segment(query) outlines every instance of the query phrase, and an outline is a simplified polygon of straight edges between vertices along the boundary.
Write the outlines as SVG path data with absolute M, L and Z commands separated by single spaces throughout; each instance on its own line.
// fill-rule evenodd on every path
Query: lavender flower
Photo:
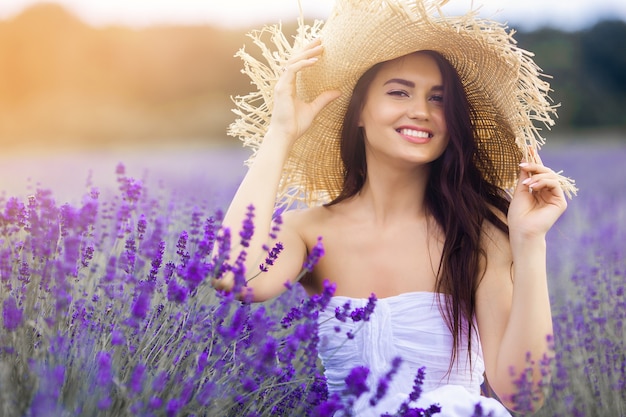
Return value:
M 150 303 L 152 295 L 152 289 L 150 285 L 145 284 L 141 286 L 141 289 L 133 304 L 131 309 L 132 315 L 135 319 L 144 320 L 146 317 L 150 308 Z
M 23 316 L 23 310 L 19 308 L 16 301 L 14 297 L 10 295 L 3 303 L 3 310 L 2 314 L 3 318 L 3 325 L 6 330 L 10 332 L 15 330 L 21 325 Z
M 137 394 L 143 390 L 143 382 L 145 374 L 146 366 L 140 363 L 135 366 L 129 382 L 128 387 L 131 392 Z
M 124 334 L 123 332 L 117 329 L 114 329 L 111 333 L 111 344 L 114 346 L 121 345 L 125 343 L 125 339 Z
M 27 200 L 0 197 L 0 282 L 4 332 L 0 332 L 0 376 L 2 413 L 8 417 L 47 415 L 168 415 L 316 416 L 349 415 L 356 395 L 329 394 L 317 357 L 317 322 L 320 310 L 327 308 L 335 288 L 326 280 L 322 294 L 309 297 L 295 277 L 286 277 L 285 293 L 263 304 L 250 304 L 203 284 L 230 271 L 242 278 L 246 251 L 232 252 L 230 231 L 221 228 L 222 213 L 218 211 L 202 223 L 203 214 L 195 195 L 170 197 L 161 188 L 156 198 L 143 183 L 126 177 L 125 167 L 120 166 L 116 195 L 87 193 L 78 207 L 68 204 L 58 207 L 49 191 L 39 189 Z M 550 236 L 552 252 L 548 258 L 553 298 L 555 357 L 536 358 L 534 377 L 541 376 L 540 387 L 551 391 L 537 417 L 592 415 L 600 402 L 606 415 L 622 415 L 626 389 L 624 270 L 624 202 L 620 186 L 605 197 L 598 191 L 572 205 L 556 230 L 568 231 Z M 392 376 L 391 370 L 369 388 L 364 369 L 355 372 L 344 390 L 376 403 L 384 400 Z M 417 373 L 412 393 L 395 415 L 412 416 L 436 415 L 439 409 L 436 405 L 423 409 L 409 406 L 421 393 L 424 369 Z M 377 300 L 372 296 L 363 307 L 340 306 L 334 313 L 338 321 L 368 321 Z M 281 221 L 277 215 L 269 235 L 265 268 L 271 267 L 279 252 L 277 238 Z M 304 266 L 304 274 L 311 270 L 323 252 L 320 239 Z M 535 399 L 532 384 L 521 383 L 518 398 L 522 401 Z M 243 239 L 252 236 L 252 215 L 246 224 Z M 579 218 L 592 218 L 594 223 L 588 228 Z M 178 241 L 188 229 L 184 245 Z M 354 336 L 358 326 L 345 337 Z
M 369 402 L 371 406 L 376 406 L 380 401 L 386 394 L 390 383 L 394 376 L 397 372 L 403 360 L 399 357 L 395 357 L 392 361 L 391 368 L 388 372 L 379 379 L 377 386 L 375 395 L 370 398 Z
M 104 388 L 108 387 L 112 380 L 111 365 L 112 367 L 112 357 L 110 352 L 106 351 L 102 351 L 97 353 L 96 358 L 97 370 L 97 374 L 96 381 L 98 386 Z
M 370 371 L 369 368 L 362 366 L 358 366 L 353 368 L 345 379 L 346 385 L 345 389 L 343 391 L 342 395 L 346 397 L 351 396 L 355 398 L 359 398 L 362 395 L 370 390 L 367 384 L 367 380 Z
M 284 248 L 283 244 L 281 242 L 277 242 L 268 252 L 268 256 L 265 258 L 265 262 L 258 267 L 262 272 L 266 272 L 270 269 L 267 267 L 275 265 L 274 263 Z
M 322 244 L 322 236 L 318 237 L 316 245 L 312 249 L 303 265 L 304 271 L 308 272 L 312 272 L 315 266 L 318 262 L 320 258 L 324 255 L 324 248 Z
M 254 226 L 253 222 L 254 214 L 254 206 L 250 204 L 247 208 L 246 218 L 244 219 L 240 233 L 241 240 L 240 243 L 243 247 L 249 247 L 249 243 L 254 233 Z
M 369 319 L 375 308 L 377 298 L 373 292 L 369 298 L 368 297 L 368 302 L 365 307 L 361 308 L 356 308 L 350 313 L 350 317 L 353 322 L 365 321 L 369 321 Z
M 189 289 L 185 286 L 178 285 L 175 279 L 170 279 L 168 283 L 168 287 L 167 297 L 168 301 L 177 303 L 182 305 L 186 301 L 189 294 Z

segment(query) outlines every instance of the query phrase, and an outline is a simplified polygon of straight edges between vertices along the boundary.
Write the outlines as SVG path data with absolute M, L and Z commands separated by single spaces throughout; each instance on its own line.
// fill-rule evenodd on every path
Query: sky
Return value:
M 209 24 L 233 28 L 242 27 L 260 26 L 265 23 L 274 23 L 278 21 L 291 21 L 299 15 L 298 0 L 53 0 L 61 4 L 87 22 L 96 26 L 119 24 L 141 27 L 157 24 Z M 599 19 L 609 17 L 626 20 L 626 0 L 452 0 L 443 8 L 447 15 L 462 14 L 473 5 L 482 4 L 481 16 L 509 23 L 510 26 L 520 29 L 532 30 L 544 26 L 551 26 L 566 30 L 577 30 L 591 25 Z M 325 19 L 332 7 L 333 0 L 299 0 L 306 17 Z M 30 5 L 43 2 L 42 0 L 0 0 L 0 20 L 8 19 L 16 15 Z

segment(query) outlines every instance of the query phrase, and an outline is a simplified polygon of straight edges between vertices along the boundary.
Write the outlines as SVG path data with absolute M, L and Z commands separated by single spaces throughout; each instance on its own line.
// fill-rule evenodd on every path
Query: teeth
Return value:
M 432 136 L 428 132 L 415 130 L 411 129 L 400 129 L 399 132 L 403 135 L 419 138 L 428 138 Z

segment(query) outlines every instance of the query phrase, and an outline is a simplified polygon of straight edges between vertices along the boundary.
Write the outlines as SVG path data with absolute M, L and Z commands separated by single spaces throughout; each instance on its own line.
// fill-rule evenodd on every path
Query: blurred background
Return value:
M 234 119 L 231 97 L 251 91 L 249 80 L 240 73 L 241 61 L 233 55 L 247 40 L 245 34 L 253 28 L 281 20 L 288 31 L 293 27 L 301 7 L 307 18 L 324 18 L 331 10 L 332 0 L 232 0 L 225 2 L 202 0 L 65 0 L 51 3 L 32 0 L 1 0 L 0 15 L 0 188 L 14 192 L 23 187 L 22 179 L 44 183 L 76 181 L 101 168 L 112 174 L 117 161 L 146 170 L 162 169 L 165 165 L 185 178 L 192 172 L 224 175 L 226 166 L 233 166 L 233 176 L 239 176 L 243 171 L 240 141 L 226 136 L 226 128 Z M 626 144 L 626 3 L 622 0 L 571 1 L 567 3 L 530 0 L 523 2 L 486 0 L 480 14 L 509 22 L 521 47 L 534 52 L 537 64 L 550 76 L 554 102 L 560 104 L 556 128 L 546 134 L 549 142 L 611 141 Z M 233 161 L 210 170 L 209 155 L 217 156 L 218 150 L 233 149 Z M 443 9 L 448 14 L 463 13 L 472 5 L 470 0 L 453 1 Z M 225 161 L 223 154 L 215 160 Z

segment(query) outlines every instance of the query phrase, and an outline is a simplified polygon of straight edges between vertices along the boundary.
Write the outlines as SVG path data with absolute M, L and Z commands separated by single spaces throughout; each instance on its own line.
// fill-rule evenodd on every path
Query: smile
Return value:
M 418 130 L 404 128 L 402 129 L 397 129 L 397 132 L 405 136 L 407 136 L 417 138 L 422 138 L 424 139 L 433 137 L 433 134 L 426 131 Z

